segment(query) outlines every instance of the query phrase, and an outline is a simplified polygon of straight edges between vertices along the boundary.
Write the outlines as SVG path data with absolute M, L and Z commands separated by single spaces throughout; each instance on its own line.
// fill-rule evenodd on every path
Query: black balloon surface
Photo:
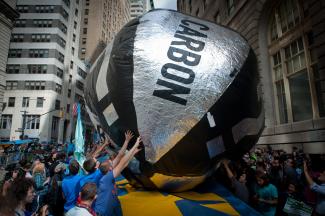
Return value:
M 213 173 L 221 157 L 239 158 L 255 145 L 264 127 L 264 113 L 259 91 L 259 78 L 255 54 L 245 39 L 234 31 L 225 27 L 171 10 L 153 10 L 125 25 L 98 58 L 92 67 L 86 83 L 85 96 L 87 109 L 94 124 L 101 127 L 117 145 L 122 145 L 125 131 L 129 129 L 136 135 L 142 135 L 143 147 L 123 173 L 126 178 L 134 185 L 154 189 L 160 189 L 170 191 L 181 191 L 191 189 Z

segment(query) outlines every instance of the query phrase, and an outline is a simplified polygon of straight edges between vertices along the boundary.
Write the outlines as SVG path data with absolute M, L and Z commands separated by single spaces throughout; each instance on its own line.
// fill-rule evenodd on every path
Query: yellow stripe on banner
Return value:
M 136 189 L 129 185 L 126 179 L 119 181 L 118 180 L 117 184 L 119 188 L 127 191 L 127 193 L 118 197 L 121 203 L 123 214 L 125 216 L 170 216 L 183 216 L 180 210 L 176 204 L 176 202 L 181 200 L 202 201 L 214 201 L 217 203 L 207 204 L 202 204 L 198 203 L 196 204 L 212 209 L 217 211 L 215 212 L 222 212 L 228 215 L 240 215 L 225 199 L 218 195 L 213 193 L 198 193 L 193 191 L 181 192 L 179 193 L 163 194 L 157 191 L 148 191 L 140 189 Z
M 187 192 L 176 193 L 172 193 L 176 196 L 180 197 L 184 199 L 196 201 L 204 201 L 208 200 L 215 201 L 221 201 L 226 202 L 226 200 L 216 194 L 212 193 L 199 193 L 191 191 L 187 191 Z
M 196 201 L 208 201 L 206 200 L 213 201 L 220 201 L 224 203 L 208 204 L 200 204 L 203 206 L 220 211 L 227 214 L 232 215 L 240 215 L 226 200 L 216 194 L 212 193 L 199 193 L 191 191 L 187 191 L 189 192 L 175 193 L 173 194 L 184 199 Z
M 175 203 L 177 200 L 181 200 L 180 198 L 170 195 L 165 196 L 159 192 L 149 191 L 135 191 L 128 194 L 119 197 L 122 206 L 123 216 L 135 216 L 133 215 L 142 216 L 166 216 L 170 215 L 177 216 L 182 216 L 181 212 L 180 212 Z

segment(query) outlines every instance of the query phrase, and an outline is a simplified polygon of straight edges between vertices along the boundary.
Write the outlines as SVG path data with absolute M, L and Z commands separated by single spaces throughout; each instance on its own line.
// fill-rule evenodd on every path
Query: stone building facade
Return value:
M 0 39 L 1 37 L 0 44 L 0 117 L 3 109 L 3 101 L 5 86 L 5 79 L 6 75 L 5 70 L 6 66 L 9 47 L 10 36 L 13 26 L 13 22 L 17 17 L 18 19 L 19 15 L 15 9 L 16 5 L 16 0 L 0 0 Z
M 94 1 L 88 0 L 84 0 L 83 3 L 82 19 L 80 35 L 80 45 L 79 56 L 81 60 L 86 60 L 86 62 L 93 62 L 99 54 L 103 47 L 112 40 L 115 35 L 130 19 L 130 4 L 129 0 L 98 0 Z
M 9 48 L 7 64 L 4 68 L 6 73 L 4 100 L 5 106 L 0 121 L 0 140 L 17 140 L 23 135 L 33 138 L 37 138 L 41 142 L 47 142 L 51 141 L 61 143 L 72 140 L 76 119 L 72 114 L 73 103 L 83 103 L 83 91 L 85 79 L 89 70 L 83 62 L 78 58 L 80 25 L 81 19 L 82 1 L 78 0 L 18 0 L 16 8 L 20 16 L 15 20 L 11 34 L 7 42 Z M 90 122 L 85 122 L 86 126 L 90 127 Z
M 258 143 L 262 145 L 271 145 L 274 149 L 281 148 L 290 151 L 294 145 L 310 153 L 325 153 L 325 2 L 316 0 L 210 0 L 178 0 L 177 5 L 179 11 L 226 26 L 235 30 L 245 37 L 257 55 L 266 115 L 265 123 L 266 127 Z

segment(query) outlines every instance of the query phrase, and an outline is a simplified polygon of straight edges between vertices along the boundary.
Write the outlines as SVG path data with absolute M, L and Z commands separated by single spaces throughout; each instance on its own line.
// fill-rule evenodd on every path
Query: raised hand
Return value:
M 106 133 L 105 135 L 105 140 L 104 145 L 107 146 L 111 143 L 111 141 L 108 135 Z
M 125 141 L 128 142 L 134 137 L 133 133 L 129 130 L 128 129 L 126 133 L 125 131 Z
M 133 155 L 139 152 L 140 150 L 141 152 L 141 148 L 139 146 L 142 141 L 141 137 L 139 136 L 136 141 L 136 142 L 132 148 Z
M 136 141 L 135 145 L 139 146 L 139 145 L 142 141 L 141 137 L 139 136 Z

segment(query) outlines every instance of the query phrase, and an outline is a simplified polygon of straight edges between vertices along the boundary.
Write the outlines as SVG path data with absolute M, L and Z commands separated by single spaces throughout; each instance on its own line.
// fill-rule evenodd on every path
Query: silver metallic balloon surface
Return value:
M 219 25 L 171 10 L 154 10 L 127 24 L 101 54 L 93 66 L 87 80 L 87 84 L 85 93 L 87 109 L 94 124 L 100 126 L 116 143 L 120 143 L 124 131 L 131 128 L 142 137 L 145 152 L 139 152 L 129 165 L 128 170 L 132 175 L 126 177 L 141 183 L 151 189 L 158 188 L 170 191 L 181 191 L 191 189 L 213 173 L 220 155 L 235 155 L 234 151 L 239 151 L 239 155 L 253 146 L 264 128 L 264 112 L 257 92 L 258 76 L 256 59 L 255 55 L 244 38 L 232 30 Z
M 206 21 L 200 20 L 199 22 L 209 27 L 209 31 L 200 31 L 200 26 L 192 23 L 190 23 L 188 27 L 207 35 L 206 38 L 193 36 L 192 38 L 201 41 L 205 43 L 204 49 L 200 52 L 193 52 L 201 56 L 200 63 L 196 66 L 190 67 L 181 62 L 177 64 L 194 70 L 195 76 L 194 82 L 186 86 L 191 89 L 190 94 L 180 96 L 188 100 L 185 106 L 153 96 L 152 93 L 155 89 L 160 89 L 165 88 L 156 85 L 157 79 L 164 79 L 161 74 L 161 69 L 164 64 L 172 61 L 168 58 L 167 53 L 172 41 L 182 41 L 174 36 L 176 31 L 184 29 L 180 27 L 182 19 L 197 22 L 197 19 L 183 14 L 171 11 L 161 10 L 154 13 L 148 13 L 141 18 L 136 34 L 134 45 L 134 101 L 140 133 L 144 142 L 148 147 L 145 148 L 146 160 L 153 163 L 157 161 L 174 146 L 203 117 L 209 109 L 219 98 L 235 77 L 230 77 L 229 74 L 236 69 L 239 71 L 247 57 L 250 48 L 245 40 L 239 35 L 233 31 Z M 184 46 L 172 46 L 184 49 Z

